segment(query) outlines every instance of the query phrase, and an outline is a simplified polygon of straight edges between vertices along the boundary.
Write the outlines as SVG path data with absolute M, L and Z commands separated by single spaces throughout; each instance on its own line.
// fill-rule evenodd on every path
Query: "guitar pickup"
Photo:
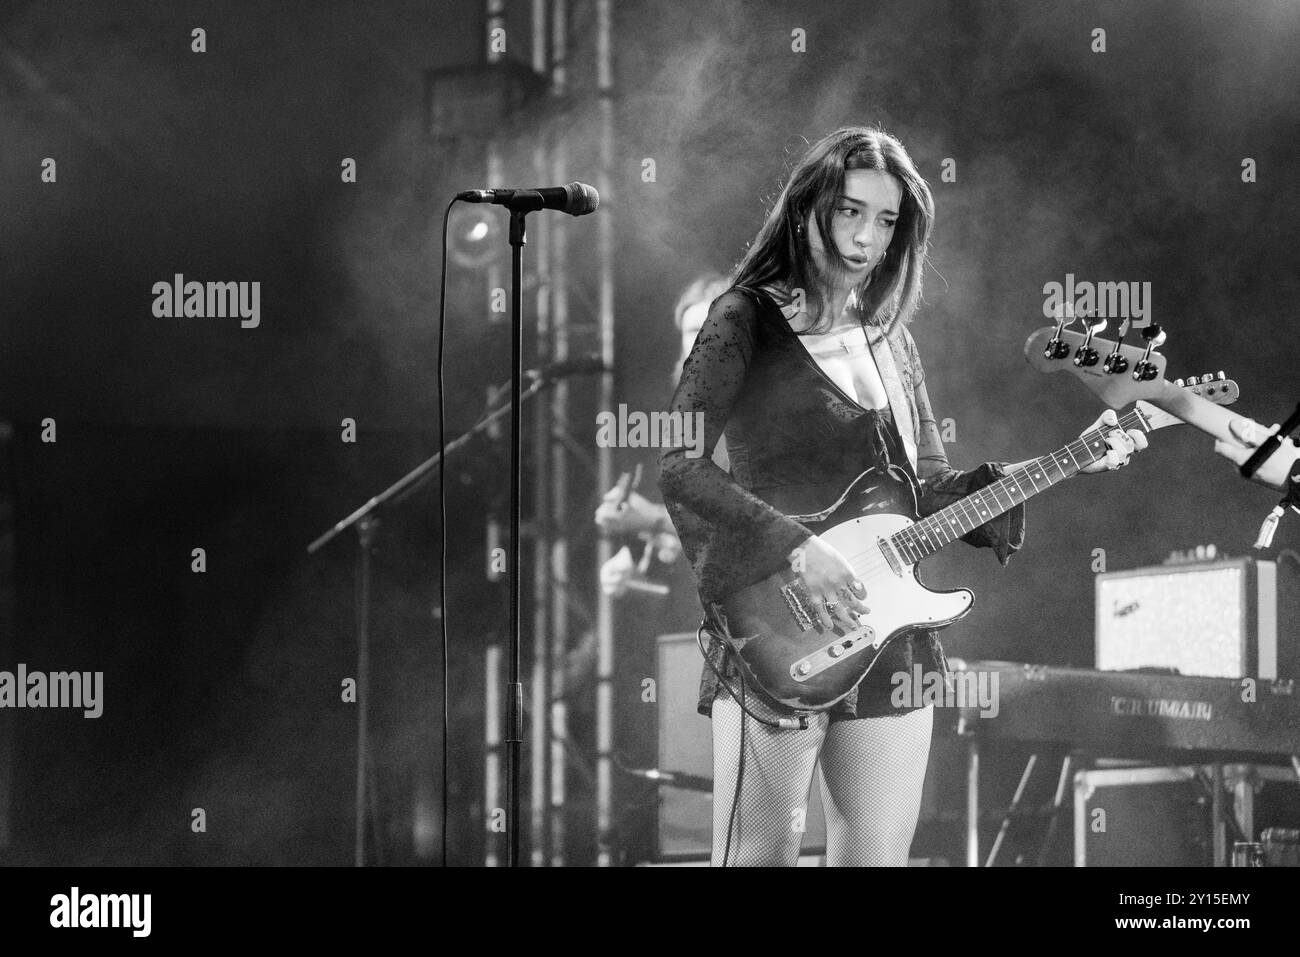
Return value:
M 883 538 L 877 538 L 877 544 L 882 554 L 894 575 L 897 577 L 901 577 L 903 569 L 898 557 L 893 548 L 887 540 Z

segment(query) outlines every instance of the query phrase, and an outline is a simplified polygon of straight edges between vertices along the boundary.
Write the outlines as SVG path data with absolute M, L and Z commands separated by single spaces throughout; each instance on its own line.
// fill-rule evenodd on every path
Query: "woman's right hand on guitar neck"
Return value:
M 857 628 L 856 614 L 868 614 L 870 610 L 861 600 L 866 597 L 866 589 L 849 562 L 838 550 L 818 536 L 813 535 L 790 553 L 791 570 L 799 575 L 817 605 L 817 614 L 823 628 L 830 630 L 835 620 L 849 630 Z

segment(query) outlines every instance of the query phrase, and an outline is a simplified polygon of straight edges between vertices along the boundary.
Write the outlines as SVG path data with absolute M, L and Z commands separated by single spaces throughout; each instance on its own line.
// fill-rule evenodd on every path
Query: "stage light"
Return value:
M 471 269 L 480 269 L 499 259 L 502 255 L 505 245 L 500 238 L 502 228 L 498 220 L 502 214 L 497 211 L 476 206 L 459 205 L 452 211 L 448 225 L 448 256 L 460 267 Z

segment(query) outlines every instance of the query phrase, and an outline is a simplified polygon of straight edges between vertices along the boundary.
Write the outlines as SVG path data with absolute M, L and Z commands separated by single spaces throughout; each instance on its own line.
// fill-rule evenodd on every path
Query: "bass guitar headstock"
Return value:
M 1164 380 L 1165 358 L 1154 350 L 1165 341 L 1165 333 L 1154 322 L 1140 329 L 1141 346 L 1124 344 L 1131 323 L 1122 322 L 1118 340 L 1100 339 L 1097 334 L 1105 328 L 1106 320 L 1062 318 L 1055 327 L 1043 327 L 1031 335 L 1025 344 L 1025 356 L 1030 365 L 1045 373 L 1070 371 L 1112 409 L 1138 402 L 1147 402 L 1173 419 L 1157 417 L 1164 425 L 1181 420 L 1221 440 L 1238 443 L 1229 426 L 1236 421 L 1239 427 L 1248 420 L 1219 407 L 1236 401 L 1240 389 L 1222 373 L 1193 378 L 1177 385 Z M 1078 320 L 1086 324 L 1082 333 L 1064 327 Z
M 1127 320 L 1121 324 L 1119 339 L 1112 341 L 1097 336 L 1106 326 L 1106 319 L 1062 318 L 1056 326 L 1039 329 L 1026 341 L 1025 354 L 1028 363 L 1041 372 L 1071 371 L 1109 406 L 1115 408 L 1126 406 L 1141 399 L 1157 400 L 1164 388 L 1165 357 L 1155 351 L 1165 340 L 1165 334 L 1158 324 L 1152 323 L 1140 329 L 1141 346 L 1124 343 L 1130 324 Z M 1086 332 L 1078 332 L 1064 327 L 1076 321 L 1084 323 Z

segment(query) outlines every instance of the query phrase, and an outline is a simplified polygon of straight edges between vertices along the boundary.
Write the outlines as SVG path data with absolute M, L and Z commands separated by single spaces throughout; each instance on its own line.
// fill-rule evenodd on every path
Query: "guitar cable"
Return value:
M 739 695 L 714 663 L 703 643 L 703 633 L 707 626 L 707 620 L 701 622 L 696 634 L 697 644 L 705 660 L 717 679 L 739 705 L 742 711 L 741 720 L 740 749 L 737 772 L 737 778 L 730 811 L 722 867 L 729 867 L 729 858 L 734 826 L 737 819 L 744 774 L 747 737 L 747 717 L 779 730 L 805 730 L 809 728 L 807 716 L 802 714 L 792 718 L 780 718 L 775 721 L 760 716 L 750 711 L 747 702 L 747 691 L 743 669 L 736 668 L 740 683 Z M 724 655 L 734 654 L 734 649 L 723 639 L 722 646 Z
M 729 866 L 729 857 L 734 825 L 738 817 L 739 800 L 742 790 L 746 756 L 747 723 L 746 719 L 747 711 L 745 700 L 746 689 L 742 672 L 741 677 L 741 696 L 739 700 L 742 709 L 741 720 L 741 728 L 737 776 L 728 822 L 728 826 L 722 865 L 724 868 Z
M 735 690 L 713 662 L 704 645 L 702 636 L 708 622 L 703 620 L 696 633 L 697 643 L 707 664 L 719 681 L 740 705 L 745 714 L 764 725 L 781 730 L 808 730 L 808 715 L 799 713 L 790 718 L 767 719 L 749 710 L 744 700 L 745 690 L 743 669 L 736 669 L 741 681 L 741 692 L 738 696 Z M 731 654 L 735 652 L 729 643 L 723 640 L 722 643 L 725 654 Z

